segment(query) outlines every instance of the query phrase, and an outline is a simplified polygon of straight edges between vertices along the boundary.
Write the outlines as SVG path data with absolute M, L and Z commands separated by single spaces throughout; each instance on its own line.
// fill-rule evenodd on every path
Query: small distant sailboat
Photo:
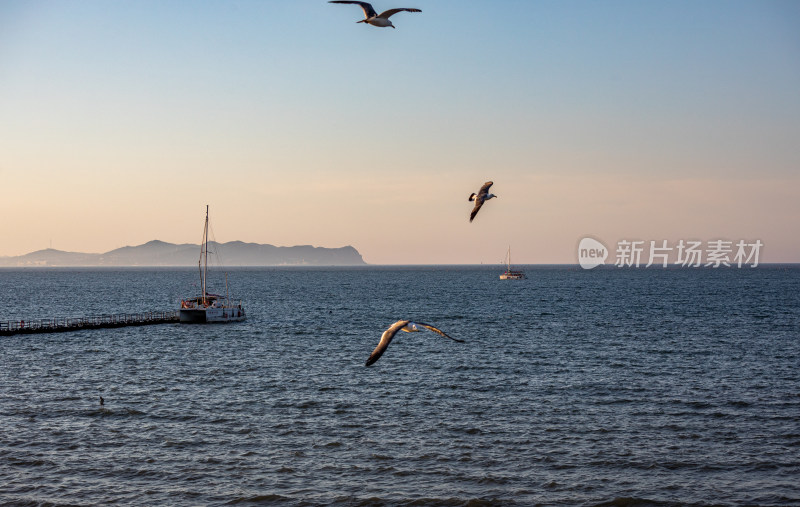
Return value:
M 228 295 L 227 278 L 226 274 L 226 294 L 224 298 L 219 295 L 207 293 L 207 280 L 208 264 L 207 260 L 208 248 L 208 239 L 209 217 L 207 204 L 205 223 L 199 263 L 201 290 L 200 296 L 182 300 L 179 315 L 181 323 L 220 323 L 242 321 L 247 317 L 241 303 L 232 303 Z
M 511 269 L 510 245 L 507 252 L 506 260 L 507 270 L 498 277 L 502 280 L 519 280 L 527 278 L 523 271 L 516 271 Z

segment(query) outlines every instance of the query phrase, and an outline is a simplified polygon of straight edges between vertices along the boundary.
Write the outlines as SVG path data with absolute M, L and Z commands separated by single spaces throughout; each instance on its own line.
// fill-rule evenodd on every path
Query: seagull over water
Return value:
M 472 193 L 469 198 L 469 201 L 475 201 L 475 205 L 470 215 L 470 221 L 471 223 L 486 200 L 497 197 L 497 196 L 488 192 L 490 187 L 493 185 L 493 181 L 486 181 L 479 191 L 478 194 Z
M 410 12 L 421 12 L 421 9 L 411 8 L 400 8 L 390 9 L 378 14 L 376 12 L 370 3 L 360 1 L 340 0 L 330 0 L 329 3 L 350 4 L 358 4 L 363 10 L 366 18 L 357 22 L 360 23 L 366 23 L 378 27 L 390 27 L 395 28 L 389 19 L 393 15 L 399 12 L 405 11 Z
M 365 366 L 369 366 L 376 362 L 383 354 L 394 337 L 399 331 L 410 332 L 416 332 L 423 328 L 427 329 L 452 340 L 463 343 L 465 341 L 451 337 L 439 329 L 431 325 L 418 322 L 414 322 L 409 320 L 399 320 L 390 326 L 382 335 L 378 345 L 371 354 L 366 362 Z

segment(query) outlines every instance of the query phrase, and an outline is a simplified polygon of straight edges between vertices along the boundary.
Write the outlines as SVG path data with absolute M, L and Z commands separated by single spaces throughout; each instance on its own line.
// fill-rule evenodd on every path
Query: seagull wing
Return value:
M 342 0 L 330 0 L 329 3 L 350 4 L 356 4 L 360 6 L 363 10 L 365 15 L 365 19 L 369 19 L 378 15 L 370 3 L 358 1 Z
M 387 19 L 391 16 L 399 12 L 405 11 L 410 12 L 423 12 L 419 9 L 413 8 L 397 8 L 393 9 L 390 9 L 383 12 L 378 17 Z
M 470 222 L 472 222 L 480 209 L 483 205 L 484 199 L 477 197 L 475 200 L 476 203 L 470 215 Z
M 408 320 L 400 320 L 391 325 L 382 335 L 378 345 L 371 354 L 366 362 L 365 366 L 369 366 L 376 362 L 383 354 L 392 340 L 399 330 L 405 327 L 410 321 Z
M 478 194 L 482 201 L 487 196 L 490 188 L 493 184 L 493 182 L 492 181 L 488 181 L 484 183 L 484 184 L 480 189 Z
M 454 341 L 464 343 L 464 340 L 457 339 L 450 336 L 445 333 L 441 330 L 431 325 L 423 323 L 418 322 L 414 322 L 417 326 L 421 326 L 444 337 L 448 338 Z

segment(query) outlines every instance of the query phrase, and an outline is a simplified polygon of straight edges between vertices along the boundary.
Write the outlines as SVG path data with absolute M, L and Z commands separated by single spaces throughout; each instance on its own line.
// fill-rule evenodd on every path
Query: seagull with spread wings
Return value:
M 421 12 L 421 9 L 411 8 L 400 8 L 390 9 L 378 14 L 374 9 L 370 3 L 360 1 L 340 0 L 330 0 L 329 3 L 350 4 L 358 4 L 363 10 L 366 18 L 357 22 L 360 23 L 366 23 L 378 27 L 389 27 L 396 28 L 388 18 L 397 13 L 403 11 L 412 12 Z
M 497 197 L 497 196 L 489 193 L 489 188 L 493 185 L 493 181 L 486 181 L 477 194 L 473 193 L 469 196 L 469 201 L 474 201 L 475 205 L 470 215 L 470 221 L 471 223 L 486 200 Z
M 424 328 L 434 332 L 442 336 L 458 342 L 465 342 L 451 337 L 439 329 L 431 325 L 418 322 L 414 322 L 409 320 L 399 320 L 390 326 L 382 335 L 378 345 L 371 354 L 366 362 L 365 366 L 369 366 L 376 362 L 383 354 L 394 337 L 399 331 L 410 332 L 416 332 L 421 330 L 418 328 Z

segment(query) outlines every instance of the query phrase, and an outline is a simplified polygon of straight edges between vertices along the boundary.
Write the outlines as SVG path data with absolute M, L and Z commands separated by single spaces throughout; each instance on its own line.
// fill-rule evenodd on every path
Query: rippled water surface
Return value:
M 601 269 L 586 271 L 570 267 L 529 267 L 527 281 L 498 281 L 502 268 L 472 267 L 232 270 L 229 284 L 248 310 L 247 322 L 210 326 L 167 325 L 0 337 L 0 504 L 67 504 L 204 505 L 208 504 L 345 505 L 600 505 L 800 505 L 800 267 L 760 266 L 755 269 Z M 62 270 L 0 270 L 0 321 L 173 309 L 181 297 L 194 294 L 195 270 Z M 401 317 L 431 323 L 467 343 L 457 343 L 430 333 L 401 333 L 376 365 L 363 367 L 383 330 Z

